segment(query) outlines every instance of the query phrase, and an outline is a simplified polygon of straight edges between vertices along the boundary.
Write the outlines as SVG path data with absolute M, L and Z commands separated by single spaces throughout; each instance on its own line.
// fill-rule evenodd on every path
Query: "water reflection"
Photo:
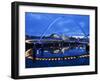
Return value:
M 51 67 L 58 66 L 70 66 L 74 65 L 72 66 L 77 65 L 89 65 L 89 44 L 73 43 L 69 43 L 65 42 L 65 43 L 60 42 L 58 43 L 54 42 L 52 43 L 29 43 L 27 44 L 26 42 L 26 53 L 25 51 L 26 55 L 25 53 L 26 59 L 26 68 L 41 67 L 49 67 L 53 66 Z
M 51 48 L 45 49 L 41 48 L 43 49 L 38 49 L 36 52 L 36 57 L 58 57 L 71 56 L 75 56 L 84 54 L 88 54 L 88 50 L 87 52 L 86 49 L 82 47 L 63 47 L 61 48 Z

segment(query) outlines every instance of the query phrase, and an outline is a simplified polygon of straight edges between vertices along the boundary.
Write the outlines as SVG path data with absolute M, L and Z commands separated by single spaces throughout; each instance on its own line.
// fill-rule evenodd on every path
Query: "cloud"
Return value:
M 66 28 L 67 29 L 63 29 L 63 32 L 68 32 L 70 30 Z
M 69 19 L 65 21 L 63 20 L 58 22 L 58 25 L 61 26 L 65 24 L 72 23 L 72 21 L 73 20 Z
M 85 25 L 85 23 L 83 22 L 81 22 L 79 23 L 81 27 L 84 27 Z
M 38 20 L 42 19 L 43 16 L 39 15 L 40 14 L 35 14 L 31 13 L 30 16 L 31 17 L 35 19 L 39 19 Z

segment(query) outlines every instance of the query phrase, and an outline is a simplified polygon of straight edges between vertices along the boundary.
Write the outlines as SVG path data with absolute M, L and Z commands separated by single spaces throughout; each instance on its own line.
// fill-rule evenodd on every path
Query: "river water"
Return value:
M 30 59 L 26 58 L 26 63 L 25 67 L 28 68 L 32 68 L 47 67 L 52 67 L 67 66 L 76 66 L 89 65 L 89 57 L 85 57 L 87 58 L 79 58 L 75 59 L 63 60 L 50 61 L 46 60 L 34 60 L 34 61 Z M 62 50 L 62 53 L 60 49 L 60 51 L 58 50 L 57 50 L 49 51 L 51 50 L 47 51 L 49 50 L 44 50 L 42 54 L 38 52 L 37 51 L 36 57 L 39 58 L 51 58 L 54 57 L 54 58 L 58 57 L 56 58 L 60 57 L 73 56 L 77 56 L 81 55 L 88 54 L 85 49 L 79 48 L 71 48 L 73 49 Z M 57 53 L 52 53 L 55 51 Z

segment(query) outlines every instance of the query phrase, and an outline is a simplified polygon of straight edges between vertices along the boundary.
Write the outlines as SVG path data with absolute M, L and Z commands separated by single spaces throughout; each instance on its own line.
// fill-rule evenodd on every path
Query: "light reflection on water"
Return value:
M 42 60 L 34 60 L 34 61 L 27 58 L 26 59 L 25 67 L 28 68 L 35 68 L 39 67 L 37 68 L 42 67 L 52 67 L 67 66 L 76 66 L 85 65 L 89 65 L 89 58 L 80 58 L 69 60 L 58 60 L 54 61 L 44 60 L 40 61 Z M 86 54 L 90 54 L 86 51 L 86 49 L 78 47 L 74 47 L 66 49 L 65 48 L 64 46 L 63 48 L 59 49 L 57 49 L 53 50 L 49 48 L 50 49 L 42 50 L 42 54 L 40 50 L 41 49 L 37 49 L 37 54 L 35 54 L 35 57 L 38 58 L 48 58 L 51 57 L 49 58 L 54 57 L 60 58 L 59 57 L 73 56 L 77 56 Z M 54 52 L 55 51 L 57 52 Z
M 73 48 L 71 49 L 67 49 L 66 51 L 66 49 L 63 51 L 58 49 L 54 50 L 44 50 L 42 56 L 41 53 L 36 54 L 36 57 L 58 57 L 71 56 L 75 56 L 84 54 L 88 54 L 87 53 L 85 49 L 77 48 Z

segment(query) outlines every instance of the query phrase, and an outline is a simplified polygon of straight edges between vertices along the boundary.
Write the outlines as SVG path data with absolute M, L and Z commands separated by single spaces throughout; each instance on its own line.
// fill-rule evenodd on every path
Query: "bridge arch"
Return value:
M 55 23 L 61 19 L 65 19 L 62 17 L 57 17 L 56 19 L 51 22 L 45 31 L 46 32 L 43 32 L 40 38 L 40 42 L 43 37 L 44 35 L 45 37 L 45 35 L 48 31 L 51 27 L 52 28 Z M 83 29 L 80 24 L 73 19 L 72 22 L 77 25 L 84 35 L 84 37 L 88 37 L 89 35 L 90 34 L 87 35 L 85 31 Z M 64 35 L 64 32 L 63 33 Z

